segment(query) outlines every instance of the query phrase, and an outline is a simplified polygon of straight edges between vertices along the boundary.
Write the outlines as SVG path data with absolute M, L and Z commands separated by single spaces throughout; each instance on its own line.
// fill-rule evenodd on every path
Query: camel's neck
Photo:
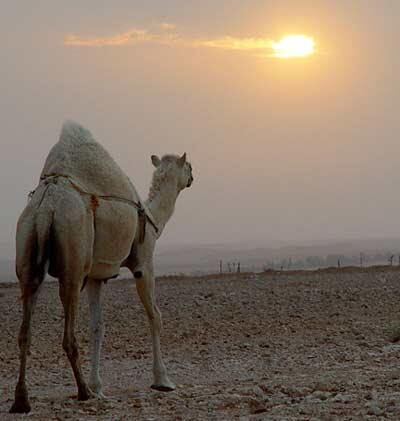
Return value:
M 174 183 L 165 183 L 157 188 L 157 190 L 151 189 L 149 196 L 146 202 L 147 206 L 151 212 L 154 218 L 159 230 L 159 235 L 161 234 L 165 226 L 171 217 L 174 211 L 176 201 L 179 193 Z

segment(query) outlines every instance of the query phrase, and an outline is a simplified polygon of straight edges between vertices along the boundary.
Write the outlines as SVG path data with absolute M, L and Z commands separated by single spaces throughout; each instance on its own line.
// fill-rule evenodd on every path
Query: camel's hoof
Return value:
M 28 400 L 24 399 L 25 400 L 15 401 L 9 411 L 9 413 L 28 413 L 31 411 L 31 407 Z
M 112 400 L 111 398 L 103 394 L 103 392 L 99 391 L 101 392 L 93 392 L 94 397 L 99 400 Z
M 169 392 L 175 390 L 176 386 L 172 383 L 168 385 L 164 385 L 160 384 L 161 385 L 155 384 L 151 385 L 151 388 L 155 390 L 165 392 Z
M 85 401 L 89 399 L 94 396 L 92 392 L 90 391 L 88 387 L 86 387 L 81 390 L 78 391 L 78 400 L 81 401 Z

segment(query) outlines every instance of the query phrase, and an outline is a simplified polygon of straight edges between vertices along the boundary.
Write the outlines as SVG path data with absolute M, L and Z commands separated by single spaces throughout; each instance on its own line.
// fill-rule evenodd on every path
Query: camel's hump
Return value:
M 60 141 L 73 142 L 97 143 L 94 138 L 90 131 L 78 123 L 72 120 L 67 120 L 63 123 L 60 135 Z
M 45 177 L 50 174 L 62 174 L 68 176 L 87 191 L 97 195 L 112 195 L 122 197 L 131 200 L 137 200 L 138 196 L 136 191 L 129 179 L 107 151 L 100 143 L 96 141 L 90 131 L 74 121 L 68 120 L 63 123 L 59 140 L 52 148 L 48 155 L 42 172 L 41 177 Z

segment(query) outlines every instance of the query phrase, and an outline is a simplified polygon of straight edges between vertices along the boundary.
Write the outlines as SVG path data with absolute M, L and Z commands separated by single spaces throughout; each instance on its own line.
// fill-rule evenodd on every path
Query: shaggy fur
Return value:
M 63 125 L 59 140 L 52 148 L 46 160 L 41 176 L 52 174 L 62 174 L 70 176 L 82 187 L 86 190 L 97 195 L 111 195 L 123 197 L 130 200 L 138 200 L 139 197 L 134 187 L 129 179 L 103 146 L 95 140 L 90 132 L 75 122 L 67 121 Z
M 174 172 L 173 170 L 174 164 L 179 157 L 175 155 L 164 155 L 162 158 L 160 163 L 163 164 L 158 166 L 154 172 L 153 175 L 148 197 L 147 202 L 151 202 L 159 193 L 162 185 L 163 187 L 167 183 L 173 181 L 171 180 L 174 176 Z

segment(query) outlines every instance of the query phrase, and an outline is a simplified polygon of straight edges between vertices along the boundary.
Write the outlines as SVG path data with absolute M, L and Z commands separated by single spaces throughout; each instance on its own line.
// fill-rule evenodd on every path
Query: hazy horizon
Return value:
M 397 113 L 399 106 L 400 59 L 398 52 L 400 2 L 363 0 L 341 3 L 332 0 L 308 1 L 227 1 L 194 3 L 122 0 L 101 4 L 95 1 L 59 3 L 42 0 L 34 3 L 7 2 L 2 8 L 0 31 L 1 146 L 0 187 L 1 194 L 0 243 L 13 243 L 16 220 L 26 204 L 28 192 L 36 187 L 43 163 L 52 145 L 57 141 L 63 121 L 72 118 L 87 127 L 106 148 L 129 176 L 144 199 L 147 195 L 152 172 L 150 154 L 186 153 L 193 166 L 194 184 L 178 198 L 176 210 L 161 240 L 161 244 L 302 244 L 354 239 L 400 237 L 397 221 L 400 208 L 396 190 L 400 178 L 398 134 L 400 123 Z M 254 46 L 261 41 L 275 40 L 289 33 L 302 33 L 315 37 L 317 53 L 305 59 L 277 60 Z
M 271 245 L 251 243 L 247 244 L 213 244 L 169 245 L 162 242 L 155 250 L 155 270 L 157 276 L 183 274 L 192 275 L 214 274 L 220 272 L 220 261 L 224 272 L 237 270 L 236 262 L 240 262 L 242 272 L 261 272 L 267 269 L 305 269 L 312 270 L 327 267 L 337 266 L 337 262 L 341 260 L 341 266 L 361 266 L 385 265 L 400 265 L 400 238 L 376 239 L 304 244 L 277 244 Z M 13 249 L 0 242 L 0 282 L 12 282 L 16 280 Z M 121 269 L 120 278 L 131 278 L 131 273 L 126 269 Z

